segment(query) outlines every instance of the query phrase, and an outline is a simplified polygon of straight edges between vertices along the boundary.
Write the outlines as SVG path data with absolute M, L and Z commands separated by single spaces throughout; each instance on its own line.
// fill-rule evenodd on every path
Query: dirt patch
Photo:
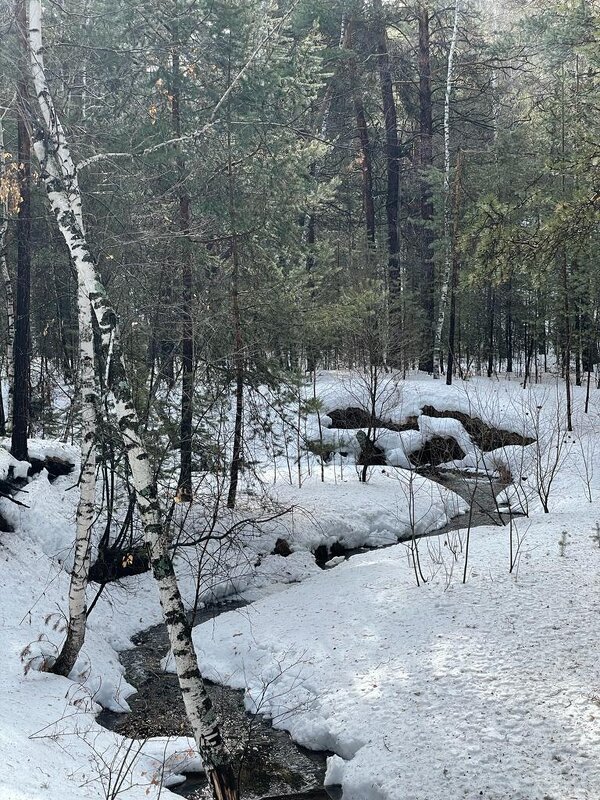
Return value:
M 435 466 L 455 460 L 462 460 L 466 455 L 453 437 L 446 437 L 434 436 L 426 442 L 424 446 L 418 450 L 411 452 L 408 457 L 411 463 L 417 468 L 425 466 Z
M 363 428 L 375 427 L 379 429 L 385 429 L 396 432 L 401 432 L 409 430 L 418 430 L 418 426 L 417 417 L 409 417 L 405 422 L 399 423 L 383 420 L 377 417 L 373 418 L 370 413 L 363 409 L 356 407 L 351 407 L 344 409 L 339 409 L 327 412 L 327 416 L 331 419 L 332 423 L 329 427 L 335 429 L 349 430 Z
M 517 433 L 492 427 L 476 417 L 472 417 L 463 412 L 457 411 L 439 411 L 435 407 L 427 405 L 422 408 L 423 414 L 430 417 L 455 419 L 461 423 L 476 445 L 484 452 L 488 452 L 511 445 L 526 446 L 534 443 L 535 439 L 523 436 Z

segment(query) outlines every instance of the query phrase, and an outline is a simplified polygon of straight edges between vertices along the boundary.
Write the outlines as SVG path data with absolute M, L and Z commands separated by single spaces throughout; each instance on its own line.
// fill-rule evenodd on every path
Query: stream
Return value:
M 295 744 L 287 732 L 274 729 L 267 719 L 249 714 L 244 708 L 244 692 L 207 682 L 212 701 L 223 723 L 223 733 L 233 750 L 241 788 L 241 796 L 250 800 L 261 798 L 295 800 L 328 800 L 341 797 L 341 791 L 335 787 L 323 788 L 327 757 L 330 753 L 312 751 Z M 176 675 L 163 672 L 160 661 L 169 651 L 166 627 L 160 624 L 142 631 L 131 639 L 135 647 L 120 654 L 127 681 L 138 688 L 138 692 L 128 699 L 131 713 L 120 714 L 103 710 L 96 720 L 105 727 L 127 737 L 141 739 L 157 736 L 191 736 Z M 203 773 L 187 774 L 186 782 L 169 790 L 192 800 L 210 798 Z M 243 608 L 249 603 L 237 600 L 218 604 L 198 612 L 194 621 L 195 626 L 214 619 L 222 613 Z
M 428 536 L 442 535 L 448 532 L 469 527 L 473 528 L 488 525 L 495 525 L 502 526 L 508 523 L 511 515 L 508 511 L 500 513 L 496 497 L 502 490 L 506 489 L 508 484 L 484 474 L 480 475 L 467 474 L 454 470 L 434 468 L 418 469 L 419 474 L 437 483 L 454 492 L 464 499 L 470 505 L 470 510 L 455 517 L 443 527 L 423 535 Z
M 340 787 L 323 787 L 327 753 L 311 751 L 294 743 L 285 731 L 277 730 L 263 717 L 250 715 L 244 708 L 244 691 L 209 683 L 210 695 L 223 723 L 224 738 L 231 743 L 240 780 L 241 797 L 248 800 L 326 800 L 342 797 Z M 157 736 L 188 736 L 192 734 L 188 726 L 176 676 L 162 671 L 161 660 L 169 650 L 166 628 L 161 624 L 138 633 L 132 640 L 134 647 L 120 654 L 127 681 L 139 690 L 127 700 L 132 711 L 123 715 L 103 710 L 96 718 L 100 724 L 124 736 L 141 739 Z M 431 537 L 469 526 L 474 527 L 493 524 L 502 525 L 508 522 L 509 514 L 498 514 L 495 497 L 506 485 L 480 477 L 433 469 L 419 471 L 420 473 L 462 496 L 472 507 L 472 511 L 455 518 L 444 527 L 424 535 Z M 203 774 L 187 774 L 185 782 L 170 790 L 190 800 L 203 800 L 210 797 Z M 209 621 L 228 611 L 243 609 L 249 603 L 234 599 L 202 610 L 195 616 L 194 625 Z M 362 548 L 346 553 L 347 558 L 366 549 Z

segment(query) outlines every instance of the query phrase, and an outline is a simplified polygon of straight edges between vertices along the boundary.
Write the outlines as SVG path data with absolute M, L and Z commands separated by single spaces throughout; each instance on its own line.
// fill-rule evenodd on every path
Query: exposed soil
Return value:
M 426 465 L 435 466 L 455 460 L 460 460 L 465 457 L 465 453 L 453 437 L 448 437 L 434 436 L 426 442 L 423 447 L 409 454 L 409 461 L 417 468 L 422 467 Z
M 410 417 L 405 421 L 401 423 L 397 423 L 381 419 L 376 417 L 372 418 L 369 412 L 363 409 L 356 407 L 351 407 L 344 409 L 338 409 L 328 412 L 327 415 L 332 421 L 330 428 L 335 429 L 349 430 L 353 429 L 374 427 L 399 432 L 410 430 L 418 430 L 418 423 L 416 417 Z
M 386 459 L 384 451 L 368 438 L 363 429 L 384 429 L 397 432 L 412 430 L 418 430 L 418 417 L 408 417 L 404 423 L 397 423 L 371 416 L 366 410 L 354 407 L 329 411 L 327 415 L 332 421 L 331 429 L 355 430 L 361 450 L 357 463 L 361 465 L 386 465 Z M 440 411 L 428 404 L 422 407 L 422 414 L 430 417 L 455 419 L 461 423 L 473 441 L 484 453 L 511 445 L 525 446 L 532 444 L 535 440 L 510 431 L 492 427 L 480 419 L 459 411 Z M 465 454 L 453 437 L 433 436 L 422 448 L 406 455 L 417 470 L 426 466 L 434 467 L 441 464 L 464 458 Z M 317 442 L 309 442 L 308 447 L 327 462 L 333 453 L 328 447 Z
M 472 417 L 460 411 L 439 411 L 435 407 L 427 405 L 422 408 L 423 415 L 438 418 L 450 418 L 461 422 L 463 426 L 474 442 L 482 451 L 489 452 L 504 447 L 513 445 L 526 446 L 532 444 L 535 440 L 511 431 L 495 428 L 490 426 L 477 417 Z

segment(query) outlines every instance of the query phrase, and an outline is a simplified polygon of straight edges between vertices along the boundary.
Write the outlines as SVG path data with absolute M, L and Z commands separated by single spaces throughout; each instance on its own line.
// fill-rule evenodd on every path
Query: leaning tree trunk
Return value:
M 44 71 L 41 29 L 41 0 L 30 0 L 29 40 L 31 69 L 45 128 L 35 127 L 34 149 L 40 164 L 40 173 L 49 201 L 81 282 L 90 299 L 97 325 L 106 382 L 127 455 L 154 576 L 156 580 L 186 712 L 216 800 L 238 800 L 239 794 L 230 756 L 223 742 L 214 709 L 199 670 L 190 629 L 179 590 L 168 545 L 168 534 L 151 469 L 148 453 L 141 439 L 139 420 L 133 403 L 131 387 L 123 362 L 118 318 L 107 297 L 86 239 L 79 222 L 82 207 L 76 171 L 62 126 L 56 113 Z
M 451 180 L 450 104 L 452 94 L 454 74 L 454 58 L 457 40 L 460 1 L 456 0 L 453 28 L 448 58 L 444 111 L 444 179 L 443 190 L 444 244 L 445 248 L 444 259 L 444 269 L 440 293 L 437 322 L 434 334 L 433 353 L 433 377 L 438 379 L 440 372 L 441 350 L 441 343 L 449 294 L 452 265 L 453 244 L 452 239 Z
M 79 480 L 80 496 L 76 513 L 76 533 L 74 558 L 69 591 L 69 619 L 66 638 L 58 657 L 52 668 L 52 673 L 68 676 L 73 668 L 85 640 L 87 617 L 86 595 L 89 575 L 92 528 L 95 516 L 96 472 L 96 455 L 95 444 L 99 415 L 92 309 L 89 296 L 82 274 L 78 273 L 79 391 L 82 418 L 81 445 L 81 471 Z M 81 204 L 77 204 L 74 215 L 81 234 L 85 235 Z
M 4 287 L 4 294 L 7 326 L 6 330 L 7 336 L 7 349 L 6 353 L 7 365 L 8 399 L 7 406 L 4 412 L 5 426 L 3 433 L 7 430 L 8 426 L 12 427 L 12 403 L 14 387 L 14 367 L 13 346 L 15 333 L 14 302 L 12 282 L 8 268 L 7 253 L 7 245 L 6 241 L 11 200 L 16 201 L 15 192 L 11 192 L 10 179 L 8 175 L 6 153 L 4 143 L 2 119 L 0 117 L 0 183 L 3 187 L 0 204 L 0 279 Z

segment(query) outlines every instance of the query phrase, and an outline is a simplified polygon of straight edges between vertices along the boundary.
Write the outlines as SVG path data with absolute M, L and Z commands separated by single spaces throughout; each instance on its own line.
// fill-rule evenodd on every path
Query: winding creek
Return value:
M 341 792 L 334 787 L 323 788 L 327 753 L 310 751 L 296 744 L 285 731 L 276 730 L 265 718 L 248 714 L 244 706 L 243 692 L 209 683 L 210 695 L 223 723 L 223 732 L 236 754 L 242 797 L 252 800 L 260 798 L 295 800 L 329 800 L 341 797 Z M 100 724 L 125 736 L 140 739 L 156 736 L 186 736 L 190 735 L 176 675 L 162 671 L 161 660 L 168 652 L 168 639 L 165 626 L 161 624 L 141 632 L 133 638 L 134 647 L 122 653 L 120 659 L 125 668 L 126 678 L 139 691 L 127 700 L 132 712 L 124 715 L 103 710 L 96 718 Z M 170 790 L 192 800 L 210 797 L 203 774 L 187 774 L 185 783 Z M 221 603 L 197 613 L 195 625 L 212 620 L 224 612 L 243 608 L 247 603 L 242 600 Z
M 236 754 L 242 797 L 248 800 L 329 800 L 342 797 L 340 787 L 323 787 L 327 753 L 310 751 L 294 743 L 287 733 L 273 728 L 268 720 L 246 713 L 242 691 L 210 684 L 211 697 L 223 721 L 224 732 Z M 173 736 L 190 735 L 176 676 L 163 671 L 160 660 L 168 653 L 168 640 L 165 625 L 158 625 L 139 633 L 132 639 L 134 647 L 120 655 L 128 682 L 139 690 L 128 700 L 132 713 L 120 714 L 102 711 L 97 720 L 106 727 L 128 737 L 140 739 L 156 736 Z M 506 484 L 450 471 L 440 471 L 433 468 L 419 472 L 462 496 L 471 505 L 471 511 L 456 517 L 442 529 L 425 534 L 429 536 L 441 536 L 453 530 L 492 524 L 502 525 L 508 522 L 508 514 L 499 514 L 495 497 Z M 189 774 L 181 785 L 170 790 L 190 800 L 199 800 L 209 797 L 202 774 Z M 244 609 L 246 601 L 232 600 L 203 610 L 196 615 L 195 625 L 207 622 L 228 611 Z M 347 557 L 364 550 L 348 552 Z

